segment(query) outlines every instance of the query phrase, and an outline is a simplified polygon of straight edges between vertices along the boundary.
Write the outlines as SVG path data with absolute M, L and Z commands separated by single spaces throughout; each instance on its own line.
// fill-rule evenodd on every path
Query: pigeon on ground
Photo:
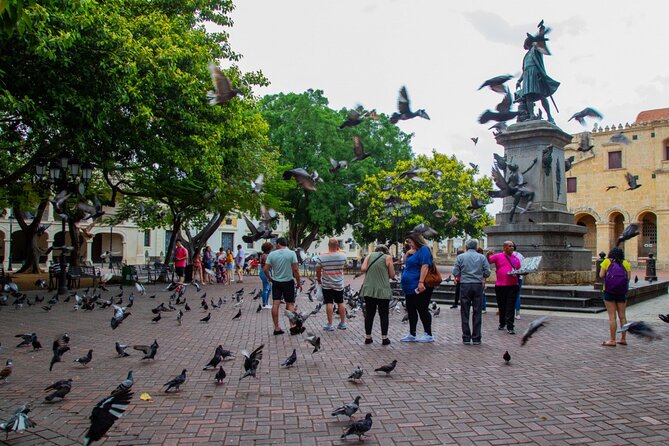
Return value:
M 32 342 L 35 337 L 36 339 L 36 335 L 35 333 L 32 333 L 28 334 L 19 334 L 15 335 L 15 337 L 24 339 L 15 347 L 18 348 L 25 346 L 31 345 Z
M 186 375 L 187 369 L 183 369 L 181 373 L 181 374 L 169 381 L 163 385 L 167 387 L 165 390 L 166 393 L 170 391 L 170 389 L 175 388 L 176 390 L 174 391 L 179 392 L 180 390 L 180 386 L 185 383 L 186 379 Z
M 233 320 L 241 319 L 240 318 L 242 313 L 241 308 L 240 308 L 238 312 L 232 319 Z
M 321 338 L 316 336 L 312 333 L 308 333 L 306 338 L 305 340 L 314 347 L 314 349 L 311 354 L 318 352 L 321 348 Z
M 525 345 L 532 336 L 541 327 L 546 323 L 548 318 L 545 316 L 535 320 L 531 322 L 523 336 L 521 340 L 521 345 Z
M 30 411 L 30 405 L 26 403 L 18 407 L 13 415 L 8 421 L 4 423 L 0 423 L 0 431 L 6 432 L 6 438 L 8 438 L 9 432 L 13 431 L 16 432 L 21 433 L 27 429 L 35 426 L 35 424 L 27 415 Z
M 211 368 L 215 369 L 220 363 L 222 361 L 222 357 L 220 353 L 218 348 L 217 348 L 213 357 L 205 366 L 202 370 L 207 370 Z
M 669 314 L 665 315 L 663 314 L 659 314 L 658 317 L 663 321 L 667 323 L 669 323 Z
M 626 324 L 617 330 L 618 333 L 629 332 L 629 333 L 639 337 L 644 338 L 650 341 L 653 340 L 657 340 L 661 339 L 661 336 L 655 333 L 651 326 L 643 321 L 634 321 Z
M 364 370 L 360 367 L 362 366 L 357 366 L 348 377 L 347 379 L 350 381 L 356 381 L 361 380 L 362 377 L 364 373 Z
M 99 401 L 89 417 L 91 421 L 91 425 L 84 438 L 84 446 L 91 444 L 92 442 L 100 440 L 112 426 L 116 420 L 122 416 L 126 410 L 133 395 L 128 389 L 114 394 Z
M 125 350 L 127 349 L 128 345 L 120 344 L 119 342 L 115 342 L 115 349 L 118 355 L 118 357 L 126 357 L 131 356 Z
M 355 413 L 359 410 L 359 404 L 362 396 L 357 396 L 353 402 L 344 404 L 344 405 L 335 409 L 331 414 L 331 416 L 336 416 L 343 415 L 352 418 Z
M 182 323 L 182 319 L 184 314 L 180 309 L 176 319 L 179 325 L 183 324 Z
M 217 384 L 221 384 L 226 376 L 226 372 L 224 370 L 222 366 L 219 366 L 219 370 L 217 372 L 215 376 L 215 379 Z
M 511 356 L 508 351 L 505 351 L 504 355 L 503 353 L 503 358 L 505 362 L 505 364 L 509 365 L 511 358 Z
M 69 379 L 65 380 L 60 380 L 45 388 L 44 391 L 52 390 L 54 391 L 45 397 L 45 401 L 50 402 L 57 398 L 61 400 L 71 391 L 72 383 L 73 379 Z
M 639 226 L 636 224 L 632 223 L 624 229 L 623 233 L 618 237 L 616 244 L 616 246 L 623 242 L 631 239 L 639 235 Z
M 54 364 L 62 361 L 62 355 L 71 349 L 68 345 L 62 345 L 66 343 L 64 339 L 67 339 L 69 343 L 69 337 L 65 338 L 64 337 L 60 337 L 53 341 L 52 348 L 53 356 L 50 363 L 49 371 L 52 371 Z
M 241 351 L 245 359 L 243 364 L 245 372 L 240 378 L 240 380 L 248 376 L 256 377 L 256 372 L 262 358 L 264 344 L 263 344 L 250 353 L 246 351 Z
M 364 419 L 353 423 L 350 425 L 341 437 L 341 439 L 345 439 L 348 435 L 357 435 L 359 440 L 362 441 L 362 437 L 371 429 L 372 425 L 372 413 L 367 413 Z
M 156 317 L 152 318 L 152 322 L 155 322 L 156 323 L 160 321 L 162 317 L 160 312 L 159 314 L 158 312 L 158 315 Z
M 374 370 L 376 372 L 385 372 L 387 376 L 388 375 L 395 369 L 397 362 L 397 360 L 393 360 L 391 363 L 380 367 Z
M 3 381 L 3 382 L 7 380 L 7 379 L 12 373 L 13 367 L 13 363 L 11 359 L 7 359 L 5 367 L 1 370 L 0 371 L 0 377 Z
M 147 346 L 148 345 L 133 345 L 133 349 L 143 352 L 145 356 L 141 360 L 150 359 L 154 360 L 156 354 L 159 347 L 157 340 L 154 340 L 152 344 Z
M 209 321 L 211 318 L 211 312 L 209 312 L 207 316 L 201 319 L 200 318 L 200 322 L 204 322 L 205 323 L 209 322 Z
M 126 377 L 111 393 L 111 395 L 129 390 L 131 389 L 134 384 L 133 370 L 129 370 Z
M 78 358 L 73 361 L 78 363 L 85 367 L 86 366 L 91 362 L 93 350 L 91 348 L 86 355 Z
M 263 307 L 262 308 L 262 304 L 259 304 L 256 310 L 256 314 L 257 313 L 261 312 Z
M 297 359 L 296 349 L 293 349 L 293 350 L 292 354 L 281 363 L 281 366 L 286 368 L 290 367 L 295 364 L 295 363 Z
M 126 311 L 126 308 L 115 305 L 113 305 L 114 311 L 114 315 L 111 320 L 111 327 L 114 331 L 129 315 L 130 317 L 131 313 Z

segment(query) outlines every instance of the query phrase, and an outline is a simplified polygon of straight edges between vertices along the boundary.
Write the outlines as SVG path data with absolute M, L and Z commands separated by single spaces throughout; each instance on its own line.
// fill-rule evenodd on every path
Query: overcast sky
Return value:
M 666 52 L 668 3 L 664 1 L 624 2 L 620 1 L 600 2 L 563 0 L 550 2 L 524 1 L 493 2 L 487 1 L 453 2 L 430 0 L 238 0 L 230 36 L 231 47 L 244 56 L 239 66 L 244 70 L 262 70 L 272 83 L 269 87 L 255 90 L 258 95 L 282 92 L 302 92 L 309 88 L 324 90 L 332 108 L 353 107 L 359 104 L 390 114 L 395 111 L 399 87 L 406 84 L 413 109 L 424 108 L 431 117 L 430 122 L 419 118 L 398 123 L 405 132 L 414 132 L 413 146 L 415 153 L 429 153 L 433 148 L 442 153 L 455 154 L 461 161 L 480 163 L 481 172 L 489 175 L 493 151 L 501 152 L 487 126 L 479 125 L 476 118 L 487 108 L 493 108 L 503 97 L 489 90 L 476 90 L 485 79 L 502 74 L 519 75 L 524 51 L 522 46 L 526 31 L 535 34 L 541 18 L 552 29 L 549 45 L 553 55 L 544 58 L 548 75 L 562 83 L 554 98 L 561 113 L 555 115 L 556 123 L 568 133 L 583 131 L 578 123 L 566 121 L 572 114 L 586 106 L 596 107 L 604 116 L 602 125 L 632 122 L 640 110 L 669 107 L 669 60 Z M 476 148 L 469 138 L 480 137 Z M 507 84 L 513 89 L 516 79 Z

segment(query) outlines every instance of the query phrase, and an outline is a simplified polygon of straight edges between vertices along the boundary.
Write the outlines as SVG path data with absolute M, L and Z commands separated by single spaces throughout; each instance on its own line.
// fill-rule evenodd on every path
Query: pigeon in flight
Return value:
M 366 111 L 360 106 L 353 110 L 350 110 L 345 121 L 339 126 L 339 129 L 343 129 L 349 127 L 354 127 L 362 123 L 365 118 L 373 119 L 374 120 L 378 120 L 379 116 L 375 110 Z
M 507 90 L 507 88 L 504 84 L 514 77 L 514 76 L 506 74 L 508 75 L 501 75 L 485 80 L 477 90 L 481 90 L 485 87 L 489 87 L 493 91 L 498 93 L 505 94 Z
M 589 137 L 587 133 L 582 133 L 580 139 L 579 145 L 576 149 L 581 152 L 585 152 L 592 151 L 594 145 L 590 144 L 590 142 Z
M 282 178 L 285 180 L 295 179 L 299 186 L 306 190 L 312 191 L 316 191 L 315 184 L 318 178 L 317 171 L 312 175 L 308 173 L 305 169 L 301 168 L 294 168 L 284 172 Z
M 661 336 L 654 332 L 651 326 L 643 321 L 634 321 L 626 324 L 617 330 L 618 333 L 628 332 L 629 333 L 639 337 L 644 338 L 650 341 L 653 340 L 657 340 L 661 339 Z
M 318 352 L 321 348 L 321 338 L 316 336 L 309 332 L 305 340 L 314 347 L 314 349 L 311 354 Z
M 483 112 L 479 118 L 479 123 L 484 124 L 490 121 L 505 122 L 517 117 L 519 113 L 518 111 L 511 111 L 512 97 L 508 89 L 505 89 L 504 98 L 496 107 L 496 111 L 487 110 Z
M 223 105 L 241 93 L 241 90 L 232 87 L 230 80 L 225 76 L 217 65 L 212 62 L 209 67 L 215 91 L 209 91 L 207 95 L 210 105 L 214 106 L 217 105 Z
M 333 174 L 342 169 L 347 169 L 348 167 L 348 163 L 346 160 L 342 160 L 338 161 L 332 158 L 329 159 L 331 166 L 329 170 Z
M 112 426 L 116 420 L 120 418 L 126 410 L 134 394 L 127 389 L 107 397 L 99 402 L 93 410 L 90 416 L 91 425 L 87 433 L 84 438 L 84 446 L 90 445 L 93 442 L 100 440 Z
M 532 335 L 536 333 L 539 328 L 544 326 L 548 318 L 545 316 L 535 320 L 531 322 L 523 336 L 521 340 L 521 345 L 525 345 Z
M 625 228 L 622 233 L 617 239 L 616 246 L 617 246 L 621 243 L 631 239 L 639 235 L 639 225 L 632 223 Z
M 263 344 L 250 353 L 246 351 L 242 351 L 242 355 L 244 356 L 244 368 L 245 372 L 240 378 L 240 380 L 248 376 L 256 377 L 257 369 L 260 363 L 261 358 L 262 359 L 264 344 Z
M 154 360 L 156 354 L 159 347 L 157 340 L 154 340 L 152 344 L 147 346 L 148 345 L 133 345 L 133 349 L 143 352 L 145 356 L 141 360 L 150 359 Z
M 350 162 L 361 161 L 372 155 L 365 151 L 359 135 L 353 135 L 353 150 L 355 158 Z
M 470 201 L 471 199 L 471 204 L 465 208 L 468 210 L 476 210 L 485 207 L 485 205 L 481 200 L 477 199 L 475 195 L 471 192 Z
M 638 184 L 638 175 L 632 175 L 631 173 L 627 172 L 625 176 L 626 181 L 629 187 L 625 190 L 633 190 L 637 189 L 642 186 L 640 185 L 642 184 Z
M 407 120 L 412 119 L 416 117 L 420 117 L 425 119 L 430 120 L 430 118 L 424 109 L 420 109 L 413 113 L 410 108 L 410 103 L 407 91 L 405 86 L 402 86 L 399 93 L 398 100 L 398 112 L 393 113 L 390 118 L 390 122 L 393 124 L 397 124 L 401 120 Z
M 251 187 L 253 192 L 257 194 L 259 194 L 262 192 L 264 184 L 264 176 L 263 174 L 259 174 L 255 180 L 256 181 L 251 181 Z
M 580 111 L 573 114 L 568 120 L 569 122 L 573 119 L 579 122 L 582 126 L 586 126 L 585 117 L 591 117 L 600 120 L 604 117 L 598 111 L 592 108 L 588 107 Z

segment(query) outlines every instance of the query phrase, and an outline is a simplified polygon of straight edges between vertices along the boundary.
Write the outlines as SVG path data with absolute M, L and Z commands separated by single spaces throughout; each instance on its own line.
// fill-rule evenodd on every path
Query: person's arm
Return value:
M 361 272 L 366 272 L 368 267 L 368 260 L 370 256 L 371 255 L 367 255 L 363 261 L 362 265 L 361 266 Z
M 608 263 L 605 268 L 604 266 L 604 262 L 603 261 L 600 270 L 599 277 L 602 279 L 604 279 L 606 275 L 606 271 L 608 267 Z
M 292 263 L 293 276 L 295 279 L 297 283 L 297 289 L 301 291 L 302 291 L 301 278 L 300 280 L 299 268 L 298 263 Z
M 485 279 L 489 277 L 491 274 L 490 264 L 489 261 L 486 260 L 482 262 L 483 264 L 483 269 L 484 285 L 485 283 Z
M 268 281 L 271 282 L 273 280 L 270 273 L 271 267 L 271 263 L 268 262 L 268 259 L 266 259 L 265 264 L 263 268 L 263 272 L 264 271 Z
M 395 274 L 394 265 L 392 257 L 388 255 L 385 261 L 387 268 L 389 276 L 389 279 L 395 279 Z
M 316 263 L 316 271 L 315 269 L 316 276 L 316 281 L 320 284 L 322 284 L 322 265 L 319 260 L 320 259 L 315 259 Z
M 452 273 L 454 277 L 460 277 L 461 275 L 461 270 L 460 261 L 459 257 L 456 257 L 456 261 L 452 270 Z

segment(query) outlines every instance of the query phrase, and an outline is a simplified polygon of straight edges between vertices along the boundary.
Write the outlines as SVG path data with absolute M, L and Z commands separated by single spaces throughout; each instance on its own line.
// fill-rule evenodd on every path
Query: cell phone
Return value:
M 420 294 L 420 290 L 417 288 L 414 290 L 415 294 Z

